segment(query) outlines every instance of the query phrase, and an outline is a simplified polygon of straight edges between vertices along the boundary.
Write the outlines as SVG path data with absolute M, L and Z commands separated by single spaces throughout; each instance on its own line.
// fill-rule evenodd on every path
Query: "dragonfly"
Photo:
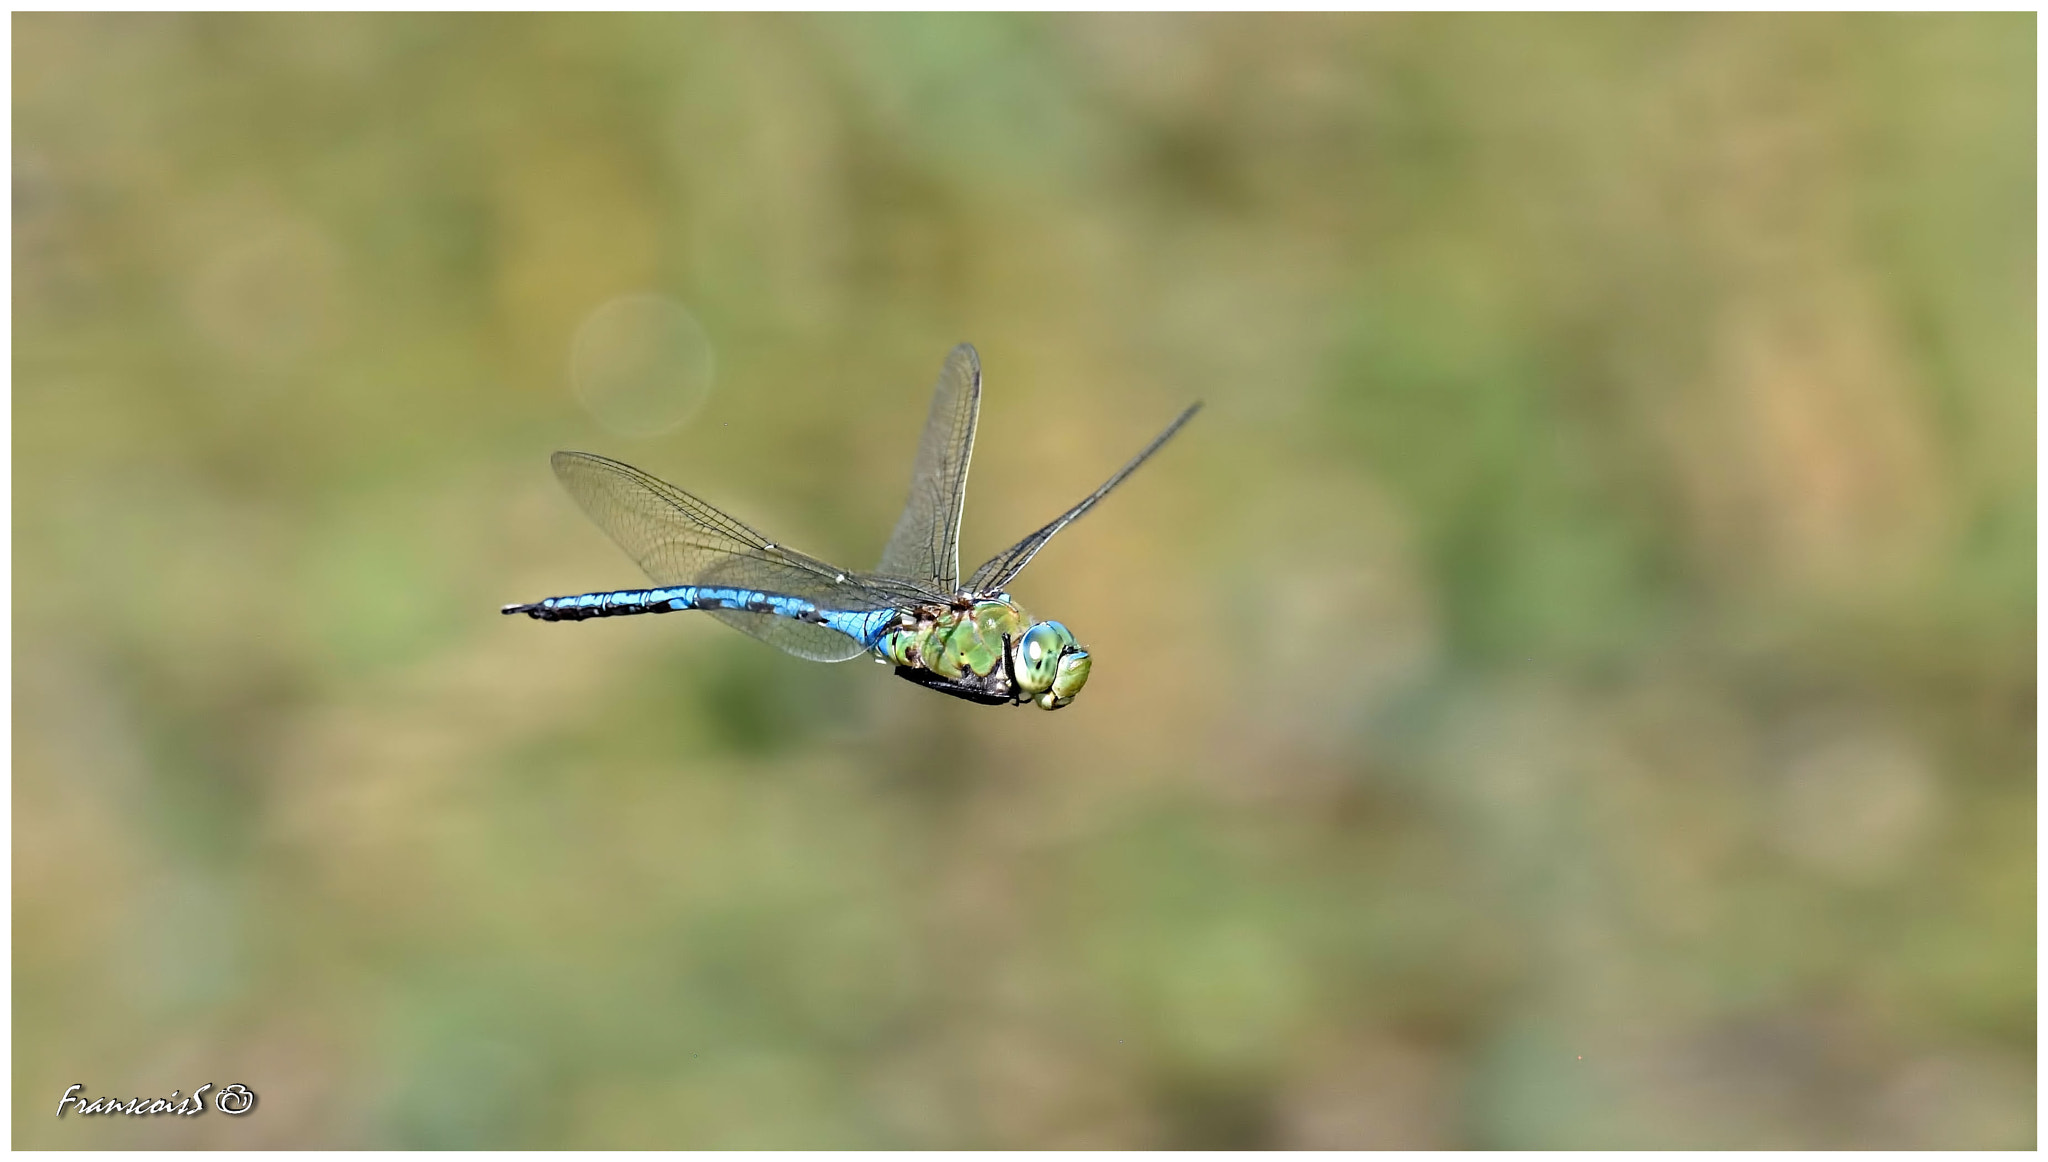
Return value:
M 1060 621 L 1034 621 L 1008 593 L 1008 586 L 1054 536 L 1095 507 L 1174 436 L 1203 406 L 1199 401 L 1186 408 L 1144 449 L 1081 501 L 961 578 L 958 538 L 982 392 L 981 360 L 972 345 L 962 344 L 949 351 L 939 375 L 913 466 L 909 496 L 876 568 L 866 573 L 838 567 L 775 541 L 697 497 L 627 464 L 584 452 L 560 450 L 551 459 L 555 475 L 578 505 L 655 582 L 652 588 L 592 592 L 503 606 L 501 612 L 550 622 L 698 610 L 797 657 L 837 663 L 866 654 L 912 683 L 975 703 L 1060 709 L 1070 704 L 1090 677 L 1092 656 Z

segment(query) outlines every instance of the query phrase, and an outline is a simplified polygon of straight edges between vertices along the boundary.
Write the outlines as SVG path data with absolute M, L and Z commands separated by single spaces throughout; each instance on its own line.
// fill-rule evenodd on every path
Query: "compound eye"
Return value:
M 1086 683 L 1092 666 L 1090 654 L 1076 646 L 1067 650 L 1059 659 L 1054 680 L 1048 692 L 1062 705 L 1073 699 Z
M 1019 687 L 1026 693 L 1035 695 L 1051 689 L 1057 679 L 1062 653 L 1077 646 L 1073 635 L 1058 622 L 1041 622 L 1032 626 L 1014 646 L 1014 672 Z

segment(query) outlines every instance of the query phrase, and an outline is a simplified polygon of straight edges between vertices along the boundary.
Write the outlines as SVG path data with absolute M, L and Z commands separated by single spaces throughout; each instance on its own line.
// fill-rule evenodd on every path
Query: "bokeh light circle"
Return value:
M 667 432 L 688 420 L 706 402 L 714 382 L 715 364 L 711 340 L 693 314 L 678 301 L 658 294 L 637 294 L 612 299 L 593 310 L 579 326 L 570 351 L 570 384 L 579 401 L 605 429 L 624 436 L 645 437 Z

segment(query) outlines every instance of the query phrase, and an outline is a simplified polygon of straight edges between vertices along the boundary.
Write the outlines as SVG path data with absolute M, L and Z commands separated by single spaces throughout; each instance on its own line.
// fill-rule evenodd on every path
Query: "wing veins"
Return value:
M 553 457 L 556 474 L 579 505 L 652 579 L 662 584 L 728 583 L 826 602 L 841 608 L 874 608 L 930 600 L 935 596 L 907 579 L 848 571 L 768 539 L 765 535 L 694 496 L 629 465 L 587 453 L 563 451 Z
M 962 343 L 949 352 L 933 389 L 930 406 L 913 467 L 908 497 L 876 571 L 882 574 L 905 577 L 948 596 L 959 584 L 958 540 L 968 471 L 977 427 L 981 387 L 981 369 L 975 348 Z

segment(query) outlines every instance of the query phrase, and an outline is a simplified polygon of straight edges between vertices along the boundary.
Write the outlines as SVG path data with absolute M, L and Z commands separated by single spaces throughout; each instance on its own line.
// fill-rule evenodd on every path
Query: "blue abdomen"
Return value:
M 549 598 L 533 604 L 505 606 L 501 612 L 508 614 L 522 613 L 541 621 L 570 621 L 604 617 L 697 610 L 750 612 L 820 625 L 836 631 L 871 649 L 898 617 L 896 610 L 823 610 L 807 599 L 737 587 L 713 586 L 679 586 L 647 589 L 608 591 Z

